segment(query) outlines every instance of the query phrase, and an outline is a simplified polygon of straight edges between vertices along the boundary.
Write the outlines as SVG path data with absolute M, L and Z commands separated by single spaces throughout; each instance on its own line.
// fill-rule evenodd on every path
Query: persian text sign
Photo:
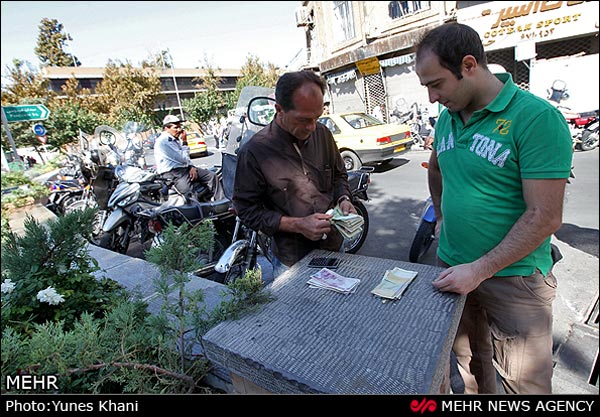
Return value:
M 43 120 L 47 119 L 50 114 L 50 112 L 46 106 L 39 104 L 34 105 L 7 106 L 3 106 L 4 111 L 8 122 L 15 122 L 26 121 Z

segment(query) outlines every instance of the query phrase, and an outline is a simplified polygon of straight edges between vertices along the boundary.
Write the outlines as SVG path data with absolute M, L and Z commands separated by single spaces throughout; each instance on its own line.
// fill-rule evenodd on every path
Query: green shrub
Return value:
M 94 274 L 99 268 L 96 260 L 89 255 L 87 240 L 91 234 L 92 223 L 95 212 L 94 208 L 74 212 L 62 217 L 50 220 L 45 227 L 29 216 L 24 223 L 24 233 L 21 237 L 9 230 L 3 237 L 1 254 L 2 268 L 2 300 L 1 325 L 2 329 L 9 324 L 13 327 L 18 327 L 26 331 L 32 323 L 42 324 L 48 321 L 62 321 L 69 330 L 84 311 L 100 318 L 116 299 L 126 297 L 126 291 L 114 281 L 106 278 L 97 279 Z
M 90 234 L 94 210 L 88 209 L 68 214 L 50 223 L 48 231 L 31 219 L 26 221 L 24 237 L 20 238 L 11 233 L 2 245 L 2 310 L 1 381 L 2 393 L 6 392 L 6 377 L 23 373 L 33 375 L 57 375 L 58 393 L 173 393 L 208 392 L 202 381 L 211 365 L 198 351 L 201 336 L 219 321 L 235 317 L 271 298 L 263 292 L 260 270 L 251 272 L 228 286 L 222 303 L 212 311 L 207 311 L 202 290 L 187 291 L 186 286 L 199 266 L 199 254 L 214 245 L 214 230 L 209 222 L 195 226 L 169 227 L 165 229 L 164 244 L 149 251 L 148 258 L 157 263 L 162 275 L 153 283 L 162 303 L 159 314 L 149 315 L 146 303 L 125 294 L 114 282 L 104 279 L 92 280 L 98 265 L 88 255 L 85 239 Z M 57 301 L 56 305 L 38 301 L 35 293 L 48 287 L 54 288 L 57 294 L 48 294 L 47 301 Z M 25 255 L 29 262 L 22 262 Z

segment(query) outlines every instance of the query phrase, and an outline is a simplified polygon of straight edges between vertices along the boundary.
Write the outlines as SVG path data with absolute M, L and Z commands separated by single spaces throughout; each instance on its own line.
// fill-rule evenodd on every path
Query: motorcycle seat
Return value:
M 192 222 L 194 222 L 202 217 L 202 215 L 197 204 L 187 204 L 185 205 L 172 207 L 171 209 L 174 209 L 178 211 L 187 219 Z
M 224 199 L 202 203 L 200 204 L 200 208 L 204 216 L 210 216 L 220 214 L 227 212 L 231 206 L 231 201 L 225 197 Z
M 162 184 L 154 183 L 149 183 L 145 184 L 140 184 L 140 192 L 144 194 L 146 194 L 153 191 L 158 191 L 162 189 Z

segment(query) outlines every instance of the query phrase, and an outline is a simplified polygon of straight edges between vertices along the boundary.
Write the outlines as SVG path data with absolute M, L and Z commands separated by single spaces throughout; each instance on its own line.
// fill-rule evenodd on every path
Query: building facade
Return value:
M 400 1 L 381 2 L 359 1 L 306 1 L 296 10 L 296 25 L 305 29 L 307 46 L 306 67 L 318 70 L 327 81 L 330 106 L 333 112 L 362 111 L 372 114 L 374 108 L 383 104 L 385 121 L 390 121 L 392 114 L 405 113 L 415 106 L 435 116 L 438 111 L 437 105 L 429 103 L 427 92 L 420 84 L 415 72 L 414 46 L 422 35 L 431 29 L 446 22 L 456 21 L 470 25 L 481 35 L 489 62 L 500 65 L 510 72 L 518 85 L 543 97 L 554 79 L 566 79 L 570 92 L 570 103 L 574 109 L 582 111 L 598 109 L 598 2 L 584 1 L 553 2 L 469 1 Z M 588 82 L 594 87 L 585 87 Z
M 155 105 L 155 110 L 163 109 L 170 110 L 175 114 L 180 113 L 182 100 L 192 98 L 194 94 L 202 90 L 199 79 L 208 75 L 205 69 L 185 69 L 165 69 L 160 72 L 161 91 L 162 96 Z M 74 67 L 44 67 L 42 74 L 50 83 L 50 89 L 56 93 L 60 93 L 67 80 L 74 77 L 78 80 L 81 87 L 90 89 L 93 94 L 97 85 L 102 81 L 104 68 Z M 239 69 L 230 69 L 228 70 L 215 70 L 215 75 L 221 78 L 220 91 L 234 91 L 237 81 L 241 74 Z

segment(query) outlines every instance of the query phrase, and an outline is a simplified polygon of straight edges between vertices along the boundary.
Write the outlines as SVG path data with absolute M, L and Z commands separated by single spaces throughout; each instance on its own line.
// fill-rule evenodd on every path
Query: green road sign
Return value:
M 32 121 L 39 120 L 45 120 L 49 117 L 50 112 L 46 106 L 39 104 L 33 105 L 5 106 L 2 107 L 6 116 L 8 122 Z

